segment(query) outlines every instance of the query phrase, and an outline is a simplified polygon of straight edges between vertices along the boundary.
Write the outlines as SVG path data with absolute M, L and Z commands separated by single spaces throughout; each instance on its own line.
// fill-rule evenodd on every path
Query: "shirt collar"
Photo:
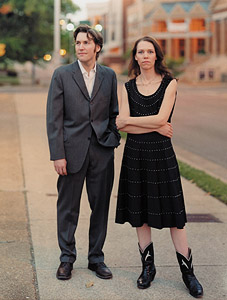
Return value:
M 85 74 L 89 74 L 88 73 L 85 69 L 80 61 L 78 59 L 78 63 L 81 71 L 83 75 Z M 95 61 L 95 65 L 93 69 L 90 70 L 94 72 L 95 74 L 96 72 L 96 63 Z

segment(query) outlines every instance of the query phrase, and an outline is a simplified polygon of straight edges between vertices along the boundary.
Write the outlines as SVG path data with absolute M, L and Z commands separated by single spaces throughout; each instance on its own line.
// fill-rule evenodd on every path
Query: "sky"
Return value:
M 86 4 L 93 3 L 101 2 L 105 2 L 108 0 L 73 0 L 74 3 L 78 5 L 81 9 L 80 11 L 76 13 L 74 17 L 72 19 L 77 21 L 86 20 L 87 18 L 86 8 Z

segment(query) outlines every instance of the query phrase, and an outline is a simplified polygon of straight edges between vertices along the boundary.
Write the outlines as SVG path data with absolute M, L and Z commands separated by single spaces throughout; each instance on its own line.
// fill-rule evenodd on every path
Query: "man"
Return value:
M 118 113 L 117 96 L 117 83 L 114 71 L 95 62 L 98 57 L 103 45 L 103 39 L 100 33 L 86 25 L 81 25 L 74 31 L 75 47 L 78 60 L 72 64 L 55 69 L 49 89 L 47 104 L 47 129 L 51 158 L 54 162 L 54 167 L 59 176 L 57 185 L 58 191 L 57 213 L 58 235 L 59 246 L 61 250 L 60 263 L 56 276 L 61 280 L 70 279 L 73 266 L 77 255 L 74 236 L 78 221 L 79 214 L 81 193 L 85 178 L 88 197 L 92 213 L 90 218 L 89 239 L 88 268 L 96 273 L 98 277 L 105 279 L 113 278 L 111 272 L 104 262 L 104 254 L 102 250 L 106 235 L 109 204 L 114 175 L 114 148 L 119 145 L 120 136 L 116 128 L 115 121 Z

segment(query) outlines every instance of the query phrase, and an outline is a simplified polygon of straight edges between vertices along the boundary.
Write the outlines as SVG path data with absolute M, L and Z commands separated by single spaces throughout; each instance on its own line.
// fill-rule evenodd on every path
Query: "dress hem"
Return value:
M 136 225 L 134 225 L 129 221 L 125 221 L 119 222 L 121 221 L 115 221 L 116 224 L 123 224 L 128 223 L 134 228 L 142 227 L 145 224 L 147 224 L 149 227 L 161 230 L 161 229 L 168 228 L 174 228 L 176 227 L 178 229 L 184 229 L 185 226 L 187 222 L 186 220 L 185 223 L 183 226 L 175 226 L 165 225 L 161 227 L 157 226 L 157 225 L 145 223 Z

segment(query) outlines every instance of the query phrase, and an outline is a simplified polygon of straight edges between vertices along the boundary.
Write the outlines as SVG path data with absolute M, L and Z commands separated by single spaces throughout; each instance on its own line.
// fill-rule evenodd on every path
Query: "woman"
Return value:
M 185 227 L 187 221 L 178 165 L 171 142 L 172 130 L 170 124 L 176 97 L 177 82 L 168 71 L 163 62 L 163 53 L 156 40 L 147 36 L 136 41 L 133 50 L 129 70 L 129 76 L 133 75 L 133 79 L 129 80 L 123 89 L 119 115 L 116 120 L 118 129 L 128 133 L 123 158 L 119 186 L 116 219 L 116 223 L 123 223 L 128 222 L 136 228 L 142 263 L 142 272 L 137 281 L 137 287 L 143 289 L 149 287 L 155 276 L 154 253 L 151 235 L 151 227 L 160 229 L 169 228 L 184 281 L 191 295 L 198 298 L 203 296 L 203 288 L 195 276 L 193 271 L 191 250 L 188 246 Z

